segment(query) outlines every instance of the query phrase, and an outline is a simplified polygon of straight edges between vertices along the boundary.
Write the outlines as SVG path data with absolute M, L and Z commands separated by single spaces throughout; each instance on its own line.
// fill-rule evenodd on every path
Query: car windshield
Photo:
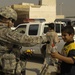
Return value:
M 44 29 L 44 33 L 45 35 L 47 31 L 48 33 L 49 28 L 47 24 L 45 24 Z

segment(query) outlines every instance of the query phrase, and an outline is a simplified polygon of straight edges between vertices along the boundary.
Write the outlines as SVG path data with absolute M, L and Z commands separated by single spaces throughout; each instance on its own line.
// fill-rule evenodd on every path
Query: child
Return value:
M 58 43 L 60 41 L 58 36 L 54 29 L 54 25 L 55 27 L 54 23 L 50 23 L 48 24 L 49 28 L 48 32 L 46 34 L 47 40 L 51 43 L 47 43 L 46 46 L 46 54 L 43 65 L 42 70 L 40 72 L 41 75 L 45 75 L 47 71 L 48 73 L 49 73 L 54 72 L 52 71 L 56 72 L 56 68 L 55 65 L 54 67 L 55 63 L 56 60 L 52 58 L 50 54 L 52 50 L 52 47 L 57 45 L 55 44 Z M 48 71 L 49 66 L 50 67 L 54 68 L 49 71 L 49 72 Z M 45 72 L 45 73 L 44 74 L 44 72 Z
M 62 38 L 64 41 L 65 42 L 66 42 L 61 52 L 61 54 L 60 54 L 57 52 L 53 52 L 52 51 L 51 56 L 60 60 L 61 61 L 60 66 L 60 75 L 75 75 L 75 45 L 73 37 L 74 37 L 74 30 L 72 26 L 65 26 L 62 30 Z

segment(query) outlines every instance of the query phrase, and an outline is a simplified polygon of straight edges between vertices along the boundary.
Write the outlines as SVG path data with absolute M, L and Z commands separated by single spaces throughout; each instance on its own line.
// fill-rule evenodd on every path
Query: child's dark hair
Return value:
M 66 24 L 69 26 L 71 26 L 71 22 L 70 21 Z
M 62 28 L 61 32 L 64 32 L 70 34 L 74 34 L 74 28 L 71 26 L 66 26 Z
M 52 29 L 54 29 L 54 23 L 49 23 L 48 26 Z

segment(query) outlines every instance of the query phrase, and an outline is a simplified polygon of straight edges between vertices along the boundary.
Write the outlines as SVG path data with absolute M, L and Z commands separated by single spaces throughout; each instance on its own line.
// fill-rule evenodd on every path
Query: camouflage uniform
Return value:
M 9 28 L 6 26 L 0 25 L 0 40 L 2 40 L 4 42 L 12 44 L 20 44 L 24 46 L 32 46 L 42 42 L 41 39 L 41 37 L 36 36 L 32 37 L 34 36 L 27 36 L 17 32 L 13 31 Z
M 6 22 L 5 22 L 0 19 L 0 61 L 1 59 L 2 58 L 6 58 L 4 56 L 8 56 L 8 54 L 4 54 L 10 52 L 12 50 L 13 51 L 17 51 L 14 49 L 18 49 L 19 51 L 20 47 L 18 46 L 33 46 L 37 44 L 42 42 L 43 41 L 42 37 L 38 36 L 40 37 L 36 36 L 27 36 L 17 32 L 13 31 L 7 26 Z M 10 20 L 12 20 L 12 21 L 17 19 L 17 14 L 14 10 L 9 7 L 3 7 L 5 8 L 0 8 L 0 16 L 4 17 Z M 17 57 L 18 56 L 21 54 L 16 54 L 18 52 L 12 52 L 15 53 Z M 22 61 L 21 64 L 23 64 L 25 66 Z M 0 67 L 1 65 L 3 63 L 0 63 Z M 15 44 L 16 47 L 14 47 Z M 3 57 L 2 56 L 3 54 Z
M 32 46 L 37 44 L 40 43 L 40 37 L 34 37 L 23 35 L 20 33 L 18 33 L 14 31 L 12 31 L 8 28 L 4 26 L 1 26 L 0 24 L 0 40 L 3 41 L 2 47 L 3 45 L 5 47 L 5 51 L 4 51 L 5 53 L 7 49 L 7 51 L 12 50 L 13 50 L 13 46 L 14 44 L 24 46 Z M 16 51 L 17 51 L 17 50 L 16 49 Z M 17 54 L 16 53 L 16 55 L 17 55 Z
M 17 14 L 15 10 L 14 10 L 10 7 L 4 7 L 0 8 L 0 15 L 1 15 L 6 18 L 11 18 L 15 20 L 17 20 Z
M 43 42 L 42 37 L 38 36 L 40 37 L 36 36 L 27 36 L 17 32 L 13 31 L 9 28 L 8 28 L 6 24 L 5 23 L 7 22 L 3 22 L 0 18 L 0 39 L 2 43 L 1 44 L 7 43 L 7 46 L 5 47 L 9 48 L 9 44 L 11 48 L 12 46 L 12 44 L 16 44 L 24 46 L 32 46 L 42 42 L 42 40 Z M 11 20 L 17 20 L 17 14 L 12 8 L 8 7 L 2 7 L 4 8 L 0 8 L 0 15 Z M 1 23 L 2 22 L 4 23 Z

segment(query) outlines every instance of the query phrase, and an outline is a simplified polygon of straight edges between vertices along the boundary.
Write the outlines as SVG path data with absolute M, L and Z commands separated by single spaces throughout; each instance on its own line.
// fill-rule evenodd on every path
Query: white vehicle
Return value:
M 15 30 L 21 33 L 22 31 L 24 35 L 24 33 L 27 35 L 37 35 L 41 36 L 45 34 L 48 30 L 48 25 L 47 24 L 49 23 L 43 22 L 44 23 L 36 22 L 33 22 L 29 23 L 25 23 L 19 24 L 19 25 L 15 27 L 11 27 L 12 30 Z M 67 25 L 63 22 L 54 22 L 55 26 L 54 29 L 57 33 L 60 38 L 61 35 L 61 29 L 65 26 Z M 35 31 L 36 30 L 36 32 L 32 32 Z M 31 32 L 31 30 L 32 30 L 32 31 Z
M 16 27 L 12 27 L 11 29 L 13 30 L 17 30 L 16 31 L 24 34 L 25 35 L 32 36 L 36 37 L 34 36 L 44 36 L 48 30 L 48 23 L 44 22 L 43 23 L 37 22 L 33 22 L 29 23 L 24 23 L 20 24 Z M 32 50 L 34 52 L 34 56 L 40 56 L 44 57 L 45 55 L 45 49 L 46 51 L 45 47 L 46 48 L 45 44 L 38 44 L 32 47 L 23 47 L 22 50 Z M 54 22 L 55 26 L 54 30 L 55 30 L 60 38 L 61 35 L 61 30 L 64 25 L 65 27 L 65 23 L 61 22 Z
M 61 36 L 61 30 L 65 25 L 66 27 L 66 23 L 62 22 L 54 22 L 55 26 L 54 29 L 57 33 L 60 38 Z

